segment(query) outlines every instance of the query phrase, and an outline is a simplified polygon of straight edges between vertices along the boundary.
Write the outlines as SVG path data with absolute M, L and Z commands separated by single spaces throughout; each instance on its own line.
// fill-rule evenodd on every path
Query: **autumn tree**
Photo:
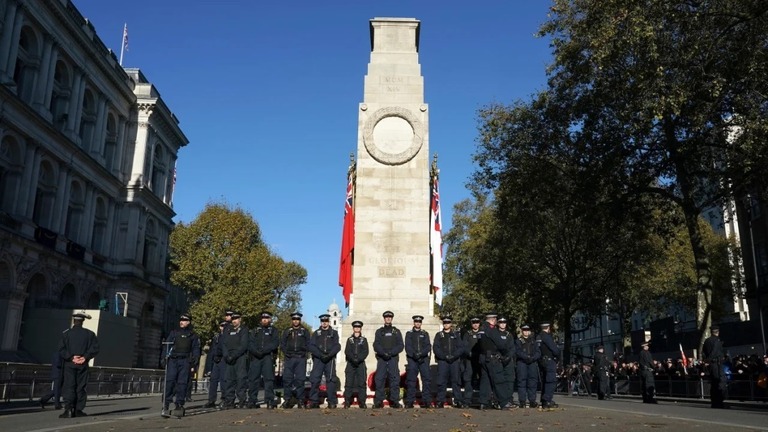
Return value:
M 170 237 L 171 282 L 185 290 L 191 300 L 191 311 L 198 329 L 207 334 L 213 334 L 218 328 L 217 324 L 226 308 L 235 308 L 244 315 L 244 322 L 250 326 L 258 324 L 260 311 L 269 311 L 276 315 L 279 321 L 288 322 L 288 314 L 297 308 L 301 299 L 299 287 L 306 282 L 307 271 L 296 262 L 287 262 L 273 252 L 263 240 L 260 228 L 251 215 L 241 208 L 217 203 L 207 205 L 194 221 L 188 224 L 180 223 L 175 227 Z

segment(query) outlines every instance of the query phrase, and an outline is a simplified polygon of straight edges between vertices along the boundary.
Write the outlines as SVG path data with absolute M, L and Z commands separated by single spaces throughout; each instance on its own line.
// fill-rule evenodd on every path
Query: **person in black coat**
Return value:
M 642 344 L 642 350 L 639 356 L 639 362 L 643 403 L 657 404 L 658 403 L 655 397 L 655 385 L 653 360 L 649 350 L 650 341 L 647 341 Z
M 219 334 L 214 335 L 211 342 L 210 349 L 206 358 L 205 373 L 209 378 L 208 401 L 203 408 L 215 408 L 219 389 L 219 384 L 223 383 L 224 367 L 226 363 L 222 361 L 221 346 L 221 335 L 229 322 L 223 320 L 219 325 Z M 224 386 L 222 384 L 222 396 Z
M 374 378 L 375 386 L 374 408 L 382 408 L 385 397 L 386 382 L 389 386 L 389 406 L 392 408 L 400 408 L 400 384 L 399 355 L 404 349 L 403 335 L 398 328 L 393 326 L 392 322 L 394 315 L 392 311 L 386 311 L 382 314 L 384 321 L 384 325 L 376 330 L 373 346 L 377 361 L 377 367 Z
M 551 334 L 551 326 L 547 321 L 539 325 L 541 330 L 537 338 L 541 354 L 540 362 L 542 383 L 541 404 L 543 409 L 557 408 L 558 404 L 553 401 L 555 387 L 556 385 L 556 370 L 560 355 L 560 349 L 556 344 Z
M 336 362 L 336 356 L 341 350 L 338 332 L 334 329 L 330 327 L 330 314 L 323 314 L 319 316 L 321 327 L 313 332 L 310 338 L 310 342 L 308 349 L 312 356 L 313 360 L 313 365 L 310 375 L 310 384 L 311 386 L 309 396 L 310 408 L 319 408 L 319 403 L 320 393 L 319 388 L 323 376 L 325 376 L 326 382 L 328 408 L 336 408 L 338 401 L 337 397 L 336 374 L 335 368 Z
M 89 373 L 89 361 L 99 354 L 99 345 L 98 340 L 94 332 L 83 327 L 84 320 L 92 318 L 84 311 L 73 314 L 73 326 L 63 333 L 59 346 L 59 354 L 64 363 L 62 392 L 65 402 L 65 411 L 58 417 L 63 418 L 82 417 L 87 415 L 84 410 L 87 398 L 87 388 Z
M 175 396 L 175 402 L 174 415 L 181 417 L 184 413 L 184 406 L 187 395 L 187 389 L 190 373 L 195 370 L 200 358 L 201 348 L 199 337 L 191 329 L 191 316 L 187 314 L 182 314 L 179 319 L 179 328 L 172 330 L 167 339 L 169 350 L 167 357 L 167 362 L 163 408 L 160 415 L 167 418 L 171 415 L 169 407 Z
M 420 376 L 421 379 L 421 398 L 420 407 L 427 407 L 431 405 L 431 380 L 430 361 L 432 349 L 429 333 L 421 328 L 424 317 L 420 315 L 413 315 L 413 328 L 407 331 L 404 339 L 404 343 L 406 356 L 406 383 L 405 408 L 413 408 L 417 393 L 419 389 L 417 383 Z
M 516 377 L 516 347 L 515 343 L 516 335 L 508 329 L 508 319 L 501 316 L 498 320 L 498 327 L 500 336 L 504 343 L 500 349 L 501 357 L 502 374 L 501 381 L 498 386 L 503 388 L 503 393 L 508 395 L 508 402 L 505 408 L 512 409 L 519 407 L 514 403 L 514 388 Z
M 53 399 L 55 409 L 61 409 L 61 392 L 62 384 L 63 362 L 58 350 L 52 355 L 50 376 L 51 378 L 51 389 L 48 393 L 41 397 L 40 402 L 42 408 L 44 409 L 49 400 Z
M 465 345 L 460 333 L 452 329 L 452 317 L 446 316 L 442 318 L 443 329 L 435 335 L 433 343 L 433 350 L 437 363 L 437 390 L 435 402 L 435 408 L 440 409 L 444 407 L 447 389 L 450 383 L 454 399 L 454 406 L 458 408 L 464 408 L 468 406 L 468 401 L 465 401 L 461 390 L 461 365 L 465 352 Z
M 611 399 L 609 387 L 610 373 L 610 369 L 611 363 L 604 351 L 604 346 L 600 345 L 597 348 L 594 359 L 594 365 L 595 375 L 597 382 L 597 390 L 598 400 Z
M 266 311 L 261 313 L 260 324 L 256 329 L 252 330 L 249 340 L 249 349 L 250 362 L 248 380 L 249 401 L 248 408 L 260 408 L 257 399 L 260 381 L 263 382 L 264 392 L 264 402 L 268 410 L 276 407 L 274 390 L 275 358 L 279 344 L 279 331 L 272 326 L 272 315 Z
M 367 394 L 366 389 L 367 369 L 365 361 L 369 354 L 369 345 L 367 339 L 361 333 L 363 324 L 360 320 L 352 322 L 353 334 L 347 339 L 344 352 L 346 360 L 345 377 L 344 408 L 349 408 L 352 404 L 354 394 L 357 393 L 357 400 L 359 408 L 363 409 L 367 408 L 366 400 Z
M 281 339 L 280 346 L 284 356 L 283 378 L 284 392 L 284 401 L 282 405 L 283 409 L 291 409 L 296 405 L 299 410 L 305 408 L 305 387 L 307 360 L 307 355 L 309 343 L 309 333 L 302 323 L 303 314 L 295 311 L 291 316 L 291 326 L 284 331 Z
M 247 378 L 248 373 L 247 366 L 247 353 L 249 341 L 249 332 L 247 327 L 242 324 L 242 318 L 240 313 L 234 312 L 232 315 L 232 320 L 230 324 L 226 326 L 221 338 L 221 345 L 222 359 L 225 363 L 226 377 L 227 384 L 224 396 L 224 400 L 220 406 L 220 409 L 231 409 L 237 407 L 246 408 L 246 402 Z M 238 404 L 234 403 L 237 396 Z
M 539 379 L 538 362 L 541 356 L 541 352 L 538 344 L 532 335 L 530 325 L 524 324 L 520 327 L 521 331 L 521 337 L 517 339 L 516 344 L 517 367 L 516 374 L 517 384 L 519 399 L 519 407 L 522 408 L 528 407 L 533 408 L 539 407 L 535 399 Z
M 711 408 L 726 408 L 724 401 L 726 397 L 727 389 L 727 379 L 724 372 L 723 361 L 725 355 L 722 342 L 719 338 L 719 326 L 714 325 L 710 327 L 710 336 L 705 340 L 702 350 L 702 357 L 709 371 Z

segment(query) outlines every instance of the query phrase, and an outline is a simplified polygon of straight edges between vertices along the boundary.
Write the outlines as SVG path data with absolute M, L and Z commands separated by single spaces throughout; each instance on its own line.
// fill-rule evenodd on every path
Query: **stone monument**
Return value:
M 382 314 L 386 309 L 395 312 L 393 324 L 404 333 L 412 327 L 412 316 L 417 314 L 425 317 L 423 327 L 433 337 L 440 327 L 438 318 L 434 316 L 434 295 L 430 293 L 430 172 L 428 107 L 424 102 L 424 83 L 418 59 L 420 21 L 412 18 L 375 18 L 370 21 L 372 51 L 364 84 L 364 98 L 359 107 L 355 202 L 355 238 L 352 294 L 346 324 L 358 320 L 364 321 L 363 334 L 370 340 L 371 352 L 367 362 L 369 373 L 375 370 L 376 361 L 372 349 L 374 332 L 383 324 Z M 342 346 L 352 330 L 344 327 Z M 404 372 L 405 354 L 400 356 L 401 372 Z M 343 364 L 338 372 L 343 377 Z

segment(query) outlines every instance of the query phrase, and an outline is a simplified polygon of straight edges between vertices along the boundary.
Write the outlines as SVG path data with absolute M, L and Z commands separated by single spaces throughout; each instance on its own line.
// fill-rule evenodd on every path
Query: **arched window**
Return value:
M 13 136 L 7 135 L 0 142 L 0 210 L 4 211 L 11 214 L 15 213 L 15 206 L 18 195 L 23 168 L 21 150 L 17 140 Z
M 49 109 L 52 115 L 52 123 L 60 130 L 64 130 L 66 126 L 68 119 L 69 100 L 72 89 L 72 75 L 68 66 L 63 60 L 59 59 L 56 64 L 54 76 L 52 95 Z
M 25 305 L 31 308 L 41 308 L 54 306 L 52 300 L 48 294 L 48 285 L 45 276 L 40 273 L 36 273 L 30 280 L 27 285 L 27 299 Z
M 38 36 L 32 28 L 28 26 L 24 26 L 21 30 L 19 41 L 19 47 L 14 70 L 13 81 L 15 82 L 17 95 L 26 102 L 31 103 L 33 97 L 34 83 L 39 68 L 40 58 L 40 45 Z
M 150 187 L 156 196 L 163 198 L 164 192 L 163 187 L 165 183 L 164 179 L 165 175 L 166 166 L 164 158 L 164 152 L 161 143 L 159 142 L 155 145 L 155 149 L 153 153 L 152 174 L 151 179 L 152 179 Z
M 33 221 L 38 225 L 50 229 L 52 224 L 52 215 L 57 187 L 56 180 L 56 173 L 51 163 L 44 159 L 40 164 L 39 175 L 36 190 L 35 201 L 33 213 Z
M 84 190 L 79 181 L 72 181 L 71 185 L 70 194 L 67 211 L 65 230 L 65 237 L 75 242 L 79 242 L 80 236 L 80 229 L 82 222 L 84 207 Z
M 8 293 L 14 291 L 13 274 L 10 266 L 4 261 L 0 261 L 0 293 Z
M 79 131 L 80 141 L 81 148 L 87 151 L 94 149 L 97 144 L 93 142 L 94 140 L 95 124 L 97 115 L 96 98 L 91 89 L 86 89 L 84 93 L 81 119 Z
M 106 130 L 106 137 L 102 155 L 104 159 L 105 167 L 110 173 L 113 170 L 116 149 L 117 145 L 117 136 L 118 138 L 117 123 L 114 114 L 110 112 L 107 117 Z
M 64 309 L 77 309 L 83 306 L 78 305 L 76 289 L 73 284 L 66 284 L 60 294 L 59 299 L 59 308 Z
M 86 309 L 99 309 L 99 303 L 101 299 L 101 297 L 98 292 L 93 292 L 88 298 L 87 304 L 86 305 Z
M 156 223 L 151 217 L 147 221 L 145 232 L 143 257 L 142 264 L 147 271 L 156 271 L 158 268 L 156 261 L 157 261 L 156 253 L 158 241 Z
M 105 201 L 101 196 L 96 199 L 93 228 L 91 248 L 95 253 L 105 255 L 105 239 L 108 213 L 107 212 L 107 207 Z

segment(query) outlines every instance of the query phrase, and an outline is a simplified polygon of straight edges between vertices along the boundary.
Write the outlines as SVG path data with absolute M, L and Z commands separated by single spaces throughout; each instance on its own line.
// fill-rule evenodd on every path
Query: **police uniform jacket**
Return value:
M 208 354 L 206 358 L 206 362 L 204 372 L 207 373 L 211 372 L 215 364 L 219 364 L 222 358 L 220 343 L 221 334 L 217 333 L 212 337 L 210 347 Z
M 100 348 L 95 333 L 88 329 L 83 328 L 83 326 L 76 324 L 71 328 L 63 332 L 59 345 L 59 352 L 62 359 L 68 367 L 83 368 L 88 367 L 88 362 L 98 354 Z M 81 365 L 76 365 L 72 363 L 73 356 L 83 356 L 87 361 Z
M 653 360 L 651 354 L 648 350 L 643 349 L 640 353 L 639 358 L 639 364 L 642 370 L 653 371 Z
M 199 338 L 192 330 L 190 327 L 173 329 L 167 340 L 172 348 L 169 355 L 173 359 L 188 358 L 191 365 L 194 366 L 198 364 L 201 353 L 201 346 Z
M 434 353 L 437 360 L 451 363 L 465 355 L 465 346 L 463 341 L 459 332 L 452 330 L 448 332 L 441 331 L 436 334 L 434 339 L 433 348 Z
M 231 325 L 226 327 L 220 338 L 222 357 L 228 365 L 234 364 L 237 359 L 245 354 L 248 348 L 249 340 L 249 332 L 247 326 L 241 325 L 237 328 Z
M 604 373 L 610 371 L 610 362 L 607 356 L 603 351 L 603 353 L 597 352 L 594 359 L 595 363 L 595 366 L 599 372 Z
M 377 357 L 387 360 L 398 355 L 404 350 L 404 344 L 402 334 L 397 327 L 389 325 L 385 325 L 376 330 L 373 345 L 373 349 Z
M 421 330 L 412 329 L 406 332 L 404 343 L 405 347 L 406 356 L 416 361 L 429 357 L 432 351 L 431 344 L 428 332 Z
M 502 339 L 501 334 L 497 327 L 493 326 L 486 322 L 481 327 L 483 334 L 479 341 L 481 353 L 487 356 L 496 356 L 504 354 L 503 351 L 506 345 L 505 339 Z
M 541 356 L 542 360 L 548 361 L 549 360 L 555 360 L 559 359 L 560 354 L 560 350 L 555 343 L 550 333 L 544 332 L 543 331 L 537 336 L 537 341 L 540 345 Z
M 472 361 L 477 362 L 479 361 L 479 357 L 482 349 L 482 345 L 478 342 L 484 337 L 484 332 L 481 327 L 478 331 L 469 330 L 464 334 L 465 352 L 465 356 L 471 357 Z
M 253 330 L 252 330 L 250 335 L 248 349 L 251 355 L 258 359 L 261 359 L 271 354 L 277 350 L 279 345 L 279 341 L 278 330 L 271 325 L 265 326 L 259 325 Z
M 313 356 L 320 359 L 324 362 L 330 361 L 341 350 L 338 332 L 334 329 L 329 327 L 330 328 L 324 329 L 320 328 L 314 331 L 310 339 L 309 350 Z
M 351 336 L 346 340 L 345 351 L 345 357 L 348 363 L 352 364 L 353 366 L 357 366 L 363 363 L 369 354 L 369 347 L 367 339 L 362 334 L 358 337 Z
M 705 341 L 702 348 L 702 356 L 703 360 L 712 363 L 720 362 L 723 358 L 724 354 L 722 341 L 716 336 L 709 336 Z
M 531 364 L 539 360 L 541 356 L 539 345 L 533 337 L 532 335 L 528 337 L 520 337 L 516 342 L 516 352 L 518 361 L 522 361 L 527 364 Z
M 306 358 L 309 342 L 309 332 L 301 325 L 297 327 L 291 327 L 285 330 L 281 339 L 281 348 L 285 357 L 293 357 Z
M 510 358 L 509 359 L 504 361 L 514 361 L 516 356 L 516 350 L 515 339 L 514 334 L 506 330 L 504 331 L 499 330 L 500 337 L 503 342 L 502 346 L 499 349 L 500 354 L 504 357 Z

